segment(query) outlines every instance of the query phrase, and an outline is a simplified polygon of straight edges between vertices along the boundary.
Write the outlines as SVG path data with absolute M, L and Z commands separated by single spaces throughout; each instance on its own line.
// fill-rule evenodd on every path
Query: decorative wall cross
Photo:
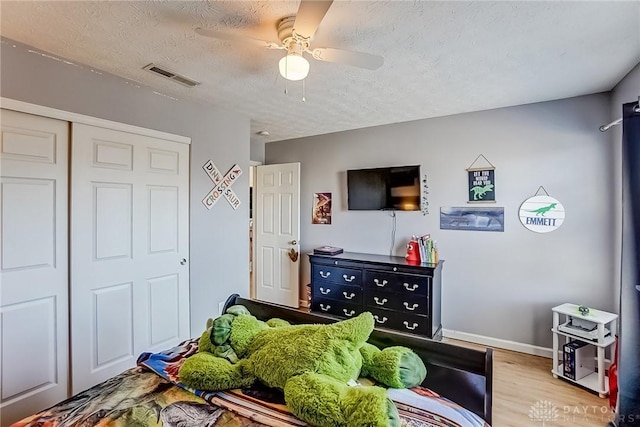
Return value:
M 204 170 L 215 185 L 213 189 L 208 193 L 202 201 L 206 208 L 210 210 L 221 197 L 224 196 L 233 208 L 235 211 L 241 203 L 237 196 L 230 187 L 238 178 L 242 173 L 241 168 L 236 164 L 223 176 L 215 165 L 210 159 L 203 166 Z

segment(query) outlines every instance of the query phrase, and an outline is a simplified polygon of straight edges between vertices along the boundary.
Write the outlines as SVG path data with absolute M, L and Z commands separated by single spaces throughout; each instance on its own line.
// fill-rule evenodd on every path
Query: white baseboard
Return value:
M 496 338 L 452 330 L 443 329 L 443 336 L 449 338 L 488 346 L 539 356 L 549 358 L 553 358 L 553 351 L 551 348 L 547 348 Z

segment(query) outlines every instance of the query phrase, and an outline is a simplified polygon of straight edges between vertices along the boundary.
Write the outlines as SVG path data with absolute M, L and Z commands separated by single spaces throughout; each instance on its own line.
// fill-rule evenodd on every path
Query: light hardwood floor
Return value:
M 551 373 L 552 359 L 494 348 L 493 427 L 525 427 L 529 426 L 562 427 L 576 426 L 585 427 L 604 427 L 612 417 L 609 407 L 609 398 L 605 399 L 560 379 L 554 379 Z M 545 404 L 542 402 L 550 402 L 552 412 L 546 412 L 545 421 L 530 417 L 530 411 L 534 405 Z M 480 345 L 446 338 L 442 341 L 457 345 L 483 349 Z

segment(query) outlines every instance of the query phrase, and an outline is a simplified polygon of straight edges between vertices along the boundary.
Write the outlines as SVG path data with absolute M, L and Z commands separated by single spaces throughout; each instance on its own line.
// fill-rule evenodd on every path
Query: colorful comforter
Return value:
M 125 426 L 154 427 L 221 426 L 228 427 L 287 426 L 306 426 L 304 422 L 298 419 L 288 411 L 281 392 L 258 385 L 249 388 L 218 392 L 207 392 L 190 389 L 179 381 L 178 371 L 185 358 L 197 352 L 197 340 L 187 340 L 175 348 L 159 353 L 143 353 L 138 360 L 138 366 L 110 379 L 55 406 L 16 423 L 12 427 L 65 427 L 78 426 L 121 427 Z M 410 389 L 389 390 L 389 396 L 397 405 L 404 427 L 489 427 L 477 415 L 425 388 L 418 387 Z

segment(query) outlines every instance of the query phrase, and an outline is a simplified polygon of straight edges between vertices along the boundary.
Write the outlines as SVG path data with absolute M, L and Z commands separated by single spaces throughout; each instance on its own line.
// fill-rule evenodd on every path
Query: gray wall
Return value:
M 622 104 L 635 101 L 637 102 L 640 95 L 640 62 L 620 81 L 612 91 L 611 102 L 611 118 L 616 119 L 622 117 Z M 617 132 L 621 135 L 620 127 L 617 127 Z
M 346 211 L 346 169 L 421 164 L 421 171 L 428 175 L 430 214 L 424 217 L 420 212 L 398 212 L 394 255 L 404 255 L 406 243 L 412 234 L 430 233 L 438 242 L 441 259 L 445 260 L 443 275 L 443 328 L 546 347 L 551 347 L 551 308 L 560 303 L 573 302 L 608 310 L 615 309 L 613 268 L 614 228 L 611 200 L 613 162 L 609 136 L 598 131 L 598 126 L 610 119 L 609 93 L 562 100 L 424 120 L 266 144 L 266 164 L 301 161 L 301 248 L 306 252 L 319 245 L 341 246 L 347 251 L 389 254 L 393 219 L 385 212 Z M 505 233 L 439 230 L 439 207 L 467 206 L 467 168 L 481 152 L 496 166 L 496 204 L 486 205 L 505 207 Z M 540 185 L 565 206 L 566 220 L 558 230 L 547 234 L 536 234 L 521 226 L 517 215 L 520 204 L 535 193 Z M 333 192 L 333 225 L 311 225 L 312 196 L 313 192 Z M 309 282 L 309 262 L 302 262 L 301 285 Z
M 208 317 L 217 315 L 219 301 L 224 301 L 229 294 L 235 292 L 247 297 L 249 292 L 248 249 L 248 180 L 250 124 L 249 118 L 233 113 L 184 101 L 176 101 L 152 93 L 151 89 L 128 84 L 123 79 L 106 73 L 100 74 L 90 72 L 88 68 L 74 66 L 27 52 L 28 47 L 5 40 L 0 46 L 1 66 L 0 96 L 72 112 L 191 137 L 190 268 L 191 333 L 196 336 L 203 330 Z M 200 167 L 210 158 L 224 172 L 236 162 L 245 172 L 234 186 L 242 203 L 236 212 L 223 200 L 210 211 L 205 209 L 200 200 L 211 190 L 211 182 Z
M 264 163 L 265 153 L 265 143 L 261 141 L 250 141 L 250 160 L 262 163 Z

